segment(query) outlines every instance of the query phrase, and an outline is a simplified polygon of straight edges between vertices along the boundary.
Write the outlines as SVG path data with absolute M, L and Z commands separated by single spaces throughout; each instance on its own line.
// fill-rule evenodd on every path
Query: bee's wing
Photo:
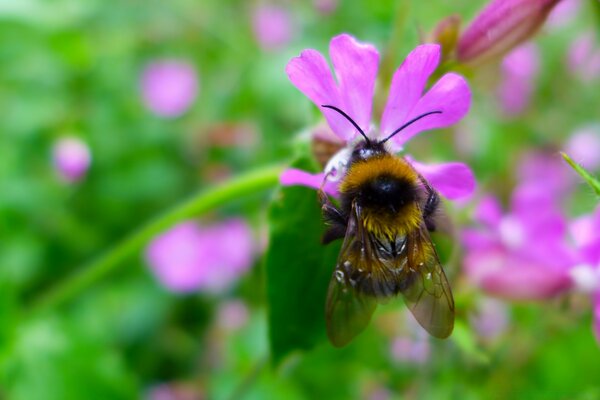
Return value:
M 421 326 L 434 337 L 445 338 L 451 334 L 454 324 L 454 302 L 450 287 L 424 223 L 418 228 L 407 236 L 407 255 L 409 268 L 403 286 L 402 292 L 407 306 Z
M 353 279 L 352 272 L 363 268 L 367 263 L 371 262 L 372 256 L 365 253 L 367 238 L 360 222 L 360 210 L 354 203 L 349 218 L 345 237 L 335 269 L 329 285 L 326 304 L 326 324 L 328 337 L 334 346 L 341 347 L 345 345 L 366 328 L 377 305 L 376 299 L 357 290 L 351 281 Z

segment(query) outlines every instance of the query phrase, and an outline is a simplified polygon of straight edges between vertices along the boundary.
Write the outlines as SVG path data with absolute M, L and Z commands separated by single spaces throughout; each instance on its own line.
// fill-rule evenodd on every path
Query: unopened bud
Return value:
M 549 13 L 560 0 L 492 0 L 480 13 L 460 37 L 457 48 L 457 58 L 459 62 L 473 65 L 501 57 L 515 47 L 528 39 L 541 27 Z
M 441 45 L 442 55 L 442 60 L 448 59 L 450 55 L 454 52 L 458 39 L 461 21 L 460 15 L 452 15 L 445 18 L 438 23 L 432 34 L 432 41 Z

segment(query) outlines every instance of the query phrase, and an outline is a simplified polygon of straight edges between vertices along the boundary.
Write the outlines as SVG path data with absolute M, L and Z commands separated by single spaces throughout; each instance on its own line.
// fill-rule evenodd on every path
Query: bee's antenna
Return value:
M 352 123 L 352 124 L 364 138 L 366 140 L 367 144 L 371 143 L 369 139 L 363 131 L 353 119 L 343 111 L 340 109 L 334 106 L 330 105 L 322 105 L 322 107 L 332 109 L 336 111 L 346 118 L 348 121 Z
M 443 112 L 441 111 L 432 111 L 423 114 L 414 118 L 403 125 L 399 128 L 397 129 L 386 138 L 379 143 L 384 143 L 398 133 L 407 127 L 421 119 L 429 115 L 434 114 L 440 114 Z

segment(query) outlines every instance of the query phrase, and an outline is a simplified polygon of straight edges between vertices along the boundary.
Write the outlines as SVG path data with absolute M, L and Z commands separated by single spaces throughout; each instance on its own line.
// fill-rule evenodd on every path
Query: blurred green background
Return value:
M 467 318 L 483 296 L 462 280 L 459 262 L 450 263 L 449 272 L 458 301 L 459 326 L 450 341 L 428 340 L 427 360 L 409 361 L 393 356 L 394 337 L 409 331 L 399 301 L 382 308 L 365 333 L 341 351 L 320 338 L 315 349 L 286 356 L 279 365 L 270 363 L 265 280 L 261 256 L 256 259 L 254 267 L 234 284 L 219 292 L 170 293 L 153 277 L 140 253 L 126 259 L 113 272 L 85 287 L 65 303 L 36 312 L 33 306 L 50 290 L 146 222 L 187 197 L 239 173 L 272 164 L 286 165 L 309 147 L 297 135 L 320 121 L 316 108 L 290 84 L 283 69 L 290 58 L 309 46 L 325 53 L 331 37 L 344 31 L 377 46 L 395 68 L 409 51 L 430 34 L 441 18 L 458 13 L 466 25 L 484 1 L 341 1 L 328 11 L 310 1 L 272 3 L 290 12 L 292 37 L 276 49 L 266 49 L 257 41 L 251 21 L 260 2 L 201 0 L 145 1 L 0 0 L 0 221 L 0 399 L 266 399 L 359 399 L 454 399 L 519 398 L 600 399 L 600 352 L 591 332 L 587 299 L 573 296 L 541 304 L 509 305 L 506 329 L 492 341 L 478 338 Z M 536 148 L 561 148 L 575 127 L 597 121 L 600 99 L 599 81 L 583 82 L 571 73 L 564 60 L 571 43 L 582 31 L 600 32 L 597 11 L 591 1 L 583 2 L 575 20 L 558 28 L 544 28 L 535 39 L 541 51 L 540 68 L 530 106 L 524 114 L 507 120 L 502 114 L 495 99 L 496 68 L 467 72 L 475 99 L 470 113 L 457 129 L 423 135 L 410 145 L 421 160 L 461 160 L 469 163 L 477 175 L 480 193 L 492 191 L 507 200 L 515 177 L 515 164 L 524 153 Z M 182 115 L 170 118 L 158 116 L 143 104 L 140 78 L 147 65 L 161 59 L 181 59 L 194 66 L 199 83 L 197 98 Z M 76 136 L 88 145 L 93 159 L 85 177 L 74 183 L 65 182 L 52 165 L 53 144 L 63 136 Z M 223 206 L 203 217 L 203 222 L 241 215 L 253 226 L 257 242 L 264 241 L 268 227 L 266 203 L 274 193 L 261 191 Z M 568 197 L 570 216 L 591 212 L 596 200 L 584 186 Z M 242 318 L 234 328 L 223 322 L 225 305 L 242 304 Z M 310 230 L 306 237 L 319 237 L 319 214 L 312 209 Z M 461 220 L 468 219 L 469 205 L 456 213 Z M 221 139 L 237 129 L 242 133 L 231 139 Z M 471 132 L 464 137 L 455 133 L 460 129 Z

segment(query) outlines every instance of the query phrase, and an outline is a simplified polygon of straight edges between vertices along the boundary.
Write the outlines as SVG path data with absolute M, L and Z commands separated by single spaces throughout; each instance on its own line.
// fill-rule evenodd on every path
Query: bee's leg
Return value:
M 440 201 L 439 195 L 437 193 L 425 179 L 421 175 L 419 177 L 427 192 L 428 196 L 426 201 L 423 207 L 422 215 L 427 228 L 431 232 L 436 231 L 436 224 L 434 220 L 435 214 L 438 209 Z
M 323 190 L 319 190 L 318 193 L 319 199 L 324 220 L 328 227 L 322 238 L 322 243 L 327 244 L 337 239 L 345 237 L 345 235 L 347 224 L 347 220 L 342 211 L 332 203 L 328 196 Z

